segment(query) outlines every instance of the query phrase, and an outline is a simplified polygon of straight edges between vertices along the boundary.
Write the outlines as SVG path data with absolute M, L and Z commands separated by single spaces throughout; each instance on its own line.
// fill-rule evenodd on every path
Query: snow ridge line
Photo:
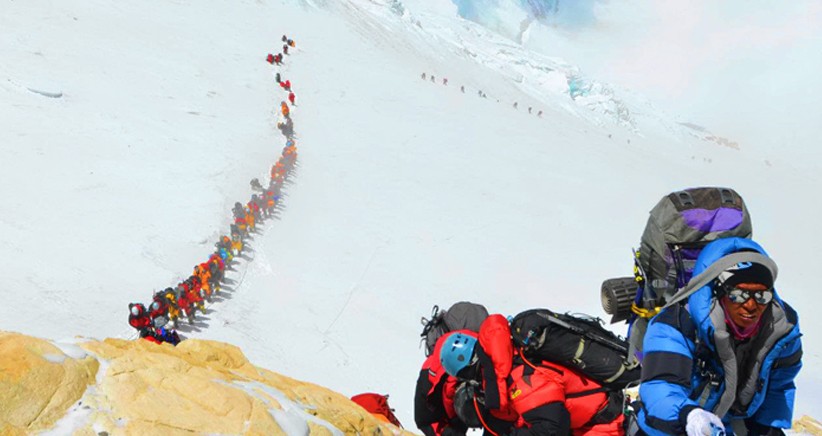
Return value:
M 216 249 L 203 264 L 195 264 L 193 275 L 173 288 L 167 288 L 154 294 L 148 307 L 140 303 L 130 303 L 129 324 L 138 331 L 121 336 L 132 340 L 139 337 L 158 343 L 169 342 L 176 345 L 181 339 L 176 331 L 178 319 L 185 315 L 189 320 L 188 328 L 180 331 L 200 331 L 194 322 L 196 309 L 204 314 L 217 303 L 210 298 L 219 291 L 223 283 L 233 284 L 232 293 L 243 283 L 250 263 L 255 257 L 245 257 L 243 249 L 253 233 L 257 233 L 257 224 L 265 222 L 267 218 L 275 218 L 277 212 L 282 210 L 282 189 L 296 165 L 297 154 L 291 109 L 284 99 L 281 103 L 277 127 L 286 138 L 286 144 L 279 159 L 271 168 L 268 188 L 263 187 L 256 178 L 251 181 L 252 190 L 261 192 L 253 194 L 250 201 L 244 207 L 237 201 L 233 210 L 234 223 L 230 225 L 231 238 L 222 235 L 215 245 Z M 275 56 L 269 53 L 266 61 L 280 68 L 289 49 L 295 47 L 292 40 L 283 35 L 283 51 Z M 234 262 L 235 257 L 248 260 L 244 263 L 238 259 L 237 263 L 246 265 L 238 281 L 227 282 L 227 270 Z M 277 82 L 287 93 L 288 100 L 295 106 L 295 95 L 292 91 L 290 80 L 281 81 L 281 72 L 279 68 L 275 70 Z M 218 278 L 212 280 L 212 273 L 218 274 Z M 167 329 L 169 323 L 176 328 Z

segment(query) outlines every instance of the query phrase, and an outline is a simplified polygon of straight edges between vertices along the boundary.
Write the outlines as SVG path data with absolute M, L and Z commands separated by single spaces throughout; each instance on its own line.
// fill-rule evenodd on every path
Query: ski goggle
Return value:
M 734 288 L 727 291 L 726 295 L 731 302 L 738 304 L 742 304 L 753 298 L 756 303 L 762 305 L 768 305 L 773 299 L 773 290 L 751 291 L 735 288 Z

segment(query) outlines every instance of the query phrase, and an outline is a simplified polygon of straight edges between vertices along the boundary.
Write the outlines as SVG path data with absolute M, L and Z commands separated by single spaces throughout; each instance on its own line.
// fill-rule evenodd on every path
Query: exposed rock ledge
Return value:
M 140 341 L 109 339 L 103 341 L 79 340 L 71 344 L 58 343 L 14 333 L 0 332 L 0 435 L 21 435 L 50 430 L 58 434 L 90 435 L 143 435 L 240 434 L 263 435 L 300 434 L 323 435 L 339 434 L 386 435 L 410 434 L 371 415 L 342 395 L 311 383 L 301 382 L 252 365 L 237 347 L 219 342 L 190 339 L 175 347 Z M 822 436 L 822 424 L 806 415 L 795 423 L 794 432 Z
M 352 434 L 375 435 L 410 434 L 376 418 L 340 394 L 310 383 L 301 382 L 252 365 L 237 347 L 219 342 L 190 339 L 175 347 L 140 341 L 109 339 L 102 341 L 80 340 L 72 344 L 63 344 L 14 333 L 0 332 L 0 435 L 26 434 L 52 429 L 61 434 L 89 435 L 210 434 L 254 434 L 265 435 L 288 434 Z

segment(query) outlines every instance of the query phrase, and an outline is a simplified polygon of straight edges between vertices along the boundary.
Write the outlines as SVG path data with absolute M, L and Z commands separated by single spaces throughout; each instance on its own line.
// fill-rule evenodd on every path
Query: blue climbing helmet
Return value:
M 449 375 L 456 377 L 459 372 L 467 366 L 473 363 L 472 360 L 477 339 L 462 333 L 451 333 L 445 340 L 440 350 L 440 360 L 444 368 Z

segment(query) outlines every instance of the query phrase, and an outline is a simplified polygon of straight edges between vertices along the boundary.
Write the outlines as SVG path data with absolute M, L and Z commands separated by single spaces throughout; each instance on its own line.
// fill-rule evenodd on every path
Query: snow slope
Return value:
M 822 126 L 816 106 L 822 95 L 822 88 L 813 77 L 822 67 L 822 57 L 816 56 L 822 49 L 822 4 L 812 0 L 800 0 L 784 4 L 752 4 L 743 0 L 716 2 L 707 0 L 673 3 L 639 0 L 612 2 L 597 0 L 459 0 L 437 1 L 405 0 L 410 8 L 442 16 L 461 15 L 535 51 L 566 59 L 602 82 L 609 82 L 639 92 L 682 120 L 708 126 L 748 148 L 757 150 L 772 160 L 785 160 L 800 165 L 805 161 L 811 163 L 804 169 L 812 169 L 815 161 L 822 156 L 818 149 L 817 139 L 822 133 Z
M 649 210 L 669 190 L 712 184 L 734 186 L 746 199 L 754 218 L 755 236 L 780 264 L 780 293 L 799 310 L 805 333 L 805 368 L 800 376 L 797 412 L 822 415 L 817 337 L 822 321 L 810 314 L 816 282 L 811 248 L 820 245 L 814 219 L 822 209 L 811 197 L 822 185 L 814 167 L 769 161 L 748 149 L 736 150 L 699 139 L 640 98 L 604 84 L 594 105 L 572 100 L 560 84 L 576 67 L 517 47 L 472 22 L 416 11 L 395 0 L 211 2 L 206 6 L 187 1 L 134 3 L 6 1 L 0 19 L 0 55 L 11 61 L 0 65 L 0 153 L 0 261 L 8 271 L 1 287 L 0 328 L 57 339 L 72 335 L 129 337 L 126 304 L 147 299 L 153 291 L 176 283 L 210 252 L 219 234 L 227 231 L 231 205 L 250 196 L 249 179 L 265 176 L 285 142 L 275 127 L 274 109 L 285 96 L 275 87 L 265 55 L 278 49 L 282 32 L 294 37 L 298 46 L 282 71 L 293 83 L 299 105 L 294 111 L 300 157 L 278 219 L 266 223 L 252 242 L 253 260 L 238 267 L 234 288 L 189 335 L 238 344 L 253 363 L 351 395 L 369 390 L 388 393 L 402 423 L 413 428 L 412 395 L 423 353 L 418 347 L 420 317 L 429 314 L 432 306 L 467 299 L 486 304 L 491 311 L 511 314 L 536 306 L 600 314 L 598 290 L 602 279 L 631 273 L 628 248 L 637 244 Z M 634 123 L 623 123 L 607 109 L 611 100 L 625 105 Z M 60 98 L 45 97 L 26 88 L 64 93 Z M 524 110 L 529 104 L 546 112 L 541 119 Z M 422 72 L 437 75 L 437 84 L 419 79 Z

